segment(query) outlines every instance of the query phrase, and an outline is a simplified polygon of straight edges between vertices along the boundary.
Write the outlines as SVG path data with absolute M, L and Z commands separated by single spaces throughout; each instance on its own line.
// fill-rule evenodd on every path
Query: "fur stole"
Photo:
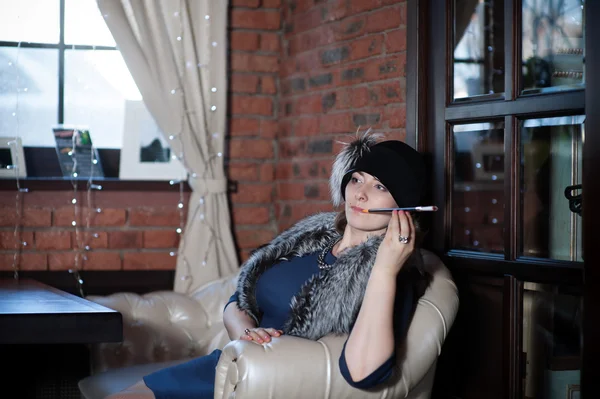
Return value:
M 299 293 L 294 296 L 290 304 L 291 309 L 290 316 L 283 328 L 285 334 L 316 340 L 328 334 L 348 334 L 357 318 L 371 271 L 382 237 L 376 236 L 344 252 L 330 269 L 316 274 L 303 285 Z M 261 274 L 272 265 L 295 256 L 302 256 L 322 250 L 333 240 L 341 237 L 334 227 L 336 212 L 326 212 L 309 216 L 283 232 L 269 243 L 257 249 L 243 265 L 239 276 L 237 290 L 239 297 L 238 307 L 246 312 L 258 323 L 259 311 L 255 294 L 256 283 Z M 417 271 L 416 275 L 423 275 L 423 263 L 420 251 L 416 250 L 399 275 L 406 274 L 404 269 Z

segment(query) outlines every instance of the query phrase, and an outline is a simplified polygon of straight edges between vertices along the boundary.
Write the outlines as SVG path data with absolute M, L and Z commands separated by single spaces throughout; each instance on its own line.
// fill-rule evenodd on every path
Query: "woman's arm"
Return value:
M 396 293 L 396 279 L 399 272 L 414 250 L 414 235 L 415 229 L 409 214 L 394 212 L 391 219 L 385 236 L 379 248 L 375 262 L 373 266 L 359 314 L 347 341 L 345 349 L 345 358 L 352 381 L 359 381 L 368 376 L 390 358 L 394 352 L 395 347 L 394 330 L 394 305 Z M 399 242 L 398 235 L 411 237 L 408 244 Z
M 347 341 L 345 349 L 345 358 L 352 381 L 359 381 L 368 376 L 390 358 L 394 352 L 395 344 L 393 324 L 394 302 L 396 287 L 396 276 L 374 267 L 368 283 L 362 305 L 355 324 Z
M 236 302 L 230 302 L 226 307 L 223 314 L 223 321 L 226 329 L 231 340 L 236 340 L 245 334 L 244 329 L 251 329 L 256 327 L 254 320 L 245 312 L 238 308 Z

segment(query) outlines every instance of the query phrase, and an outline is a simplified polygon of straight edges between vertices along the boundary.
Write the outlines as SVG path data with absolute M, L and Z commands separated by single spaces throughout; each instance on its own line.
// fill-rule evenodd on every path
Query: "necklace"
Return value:
M 318 265 L 321 270 L 326 270 L 330 269 L 333 265 L 334 264 L 328 264 L 324 262 L 325 257 L 332 249 L 335 245 L 340 239 L 334 239 L 318 254 L 317 261 Z

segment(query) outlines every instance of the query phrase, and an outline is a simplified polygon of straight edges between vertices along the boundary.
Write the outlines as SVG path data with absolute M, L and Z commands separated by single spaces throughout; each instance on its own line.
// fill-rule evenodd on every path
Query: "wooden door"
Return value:
M 593 226 L 600 226 L 600 218 L 590 205 L 584 213 L 578 206 L 582 195 L 588 205 L 598 197 L 599 180 L 592 177 L 600 144 L 594 133 L 598 124 L 600 82 L 593 73 L 600 64 L 598 29 L 592 22 L 600 16 L 600 2 L 573 0 L 421 0 L 408 3 L 409 38 L 408 53 L 418 60 L 408 63 L 407 139 L 429 156 L 431 171 L 431 201 L 442 209 L 428 221 L 432 232 L 427 245 L 445 259 L 458 283 L 461 297 L 459 315 L 440 356 L 434 398 L 548 398 L 595 397 L 593 380 L 600 377 L 590 354 L 598 352 L 593 341 L 600 329 L 590 319 L 600 291 L 592 288 L 596 276 Z

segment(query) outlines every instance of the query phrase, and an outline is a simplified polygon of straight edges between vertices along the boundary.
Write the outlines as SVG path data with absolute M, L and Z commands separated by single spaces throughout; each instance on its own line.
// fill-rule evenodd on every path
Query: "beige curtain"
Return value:
M 207 282 L 235 273 L 239 267 L 232 235 L 223 162 L 224 134 L 226 125 L 227 85 L 226 74 L 227 20 L 228 0 L 98 0 L 99 8 L 143 97 L 144 102 L 158 125 L 170 141 L 172 153 L 180 158 L 188 171 L 188 181 L 193 190 L 188 206 L 188 215 L 179 250 L 174 288 L 177 292 L 188 293 Z

